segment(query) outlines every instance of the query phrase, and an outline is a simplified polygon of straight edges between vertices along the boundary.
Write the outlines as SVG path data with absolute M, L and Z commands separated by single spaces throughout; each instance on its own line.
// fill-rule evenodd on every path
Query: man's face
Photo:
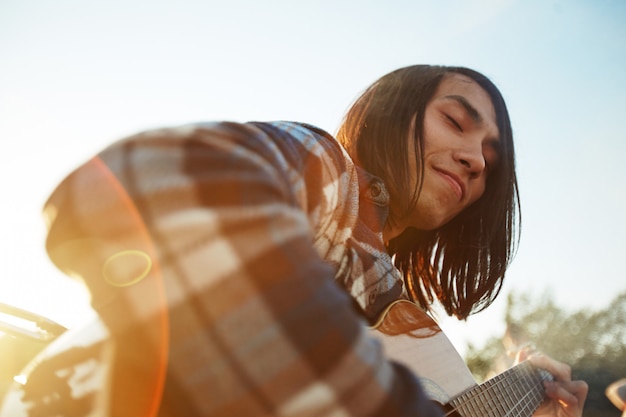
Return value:
M 487 176 L 499 161 L 500 142 L 494 107 L 488 94 L 481 87 L 468 77 L 458 74 L 450 74 L 444 77 L 432 99 L 426 107 L 424 122 L 424 174 L 423 185 L 415 208 L 407 218 L 400 220 L 404 227 L 414 227 L 421 230 L 433 230 L 445 224 L 481 197 L 485 190 Z M 415 145 L 412 131 L 409 138 L 412 151 L 410 158 L 415 185 L 418 177 L 415 162 Z

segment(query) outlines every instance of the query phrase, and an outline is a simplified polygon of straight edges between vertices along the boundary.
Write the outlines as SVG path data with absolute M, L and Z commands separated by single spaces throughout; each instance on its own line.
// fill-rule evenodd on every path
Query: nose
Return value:
M 455 151 L 454 155 L 454 159 L 464 167 L 472 179 L 480 176 L 486 168 L 486 162 L 482 150 L 482 146 L 466 146 Z

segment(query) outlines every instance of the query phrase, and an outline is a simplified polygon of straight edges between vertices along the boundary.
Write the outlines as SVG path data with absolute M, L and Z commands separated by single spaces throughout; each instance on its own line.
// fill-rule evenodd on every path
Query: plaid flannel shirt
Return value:
M 343 148 L 328 134 L 311 126 L 288 122 L 236 124 L 224 122 L 148 131 L 117 142 L 70 174 L 51 196 L 44 211 L 49 223 L 47 246 L 50 257 L 62 270 L 81 275 L 92 292 L 92 304 L 119 341 L 120 356 L 126 355 L 130 375 L 148 375 L 119 381 L 118 398 L 141 403 L 143 408 L 161 409 L 161 415 L 242 416 L 371 416 L 420 416 L 441 415 L 408 370 L 385 359 L 380 344 L 370 337 L 363 316 L 371 319 L 391 301 L 402 296 L 401 278 L 384 248 L 381 231 L 387 214 L 388 195 L 381 181 L 355 166 Z

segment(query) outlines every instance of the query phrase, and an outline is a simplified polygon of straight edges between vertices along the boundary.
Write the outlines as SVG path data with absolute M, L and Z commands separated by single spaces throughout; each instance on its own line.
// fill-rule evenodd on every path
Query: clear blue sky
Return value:
M 0 132 L 3 160 L 0 166 L 0 300 L 38 311 L 71 325 L 83 317 L 75 312 L 87 303 L 83 292 L 54 270 L 43 253 L 44 227 L 39 210 L 54 186 L 73 168 L 114 139 L 148 128 L 199 121 L 226 119 L 242 121 L 284 119 L 306 121 L 333 132 L 351 101 L 373 80 L 398 67 L 418 63 L 452 64 L 473 67 L 490 76 L 503 92 L 513 119 L 523 214 L 521 245 L 506 282 L 505 291 L 553 292 L 558 304 L 566 308 L 601 308 L 617 293 L 626 289 L 623 260 L 626 255 L 626 162 L 625 100 L 626 84 L 626 2 L 618 0 L 490 0 L 318 1 L 314 2 L 238 0 L 223 2 L 182 0 L 169 1 L 0 0 Z M 504 296 L 491 308 L 461 325 L 445 321 L 449 336 L 457 345 L 501 331 Z

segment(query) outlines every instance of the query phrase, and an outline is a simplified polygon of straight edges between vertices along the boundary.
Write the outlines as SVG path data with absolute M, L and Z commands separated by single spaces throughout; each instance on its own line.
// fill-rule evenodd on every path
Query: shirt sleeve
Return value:
M 161 346 L 160 355 L 166 357 L 166 391 L 170 385 L 183 394 L 187 407 L 204 416 L 310 416 L 438 416 L 443 414 L 422 392 L 417 378 L 404 368 L 388 361 L 353 308 L 349 296 L 334 283 L 332 268 L 321 259 L 312 244 L 312 231 L 297 172 L 316 166 L 315 159 L 295 141 L 277 140 L 253 125 L 222 123 L 150 131 L 118 142 L 72 173 L 52 195 L 45 208 L 49 224 L 47 248 L 51 258 L 62 270 L 82 276 L 91 291 L 94 306 L 114 334 L 122 334 L 130 325 L 157 323 L 144 342 Z M 318 183 L 320 193 L 329 185 Z M 125 346 L 144 350 L 146 346 Z

